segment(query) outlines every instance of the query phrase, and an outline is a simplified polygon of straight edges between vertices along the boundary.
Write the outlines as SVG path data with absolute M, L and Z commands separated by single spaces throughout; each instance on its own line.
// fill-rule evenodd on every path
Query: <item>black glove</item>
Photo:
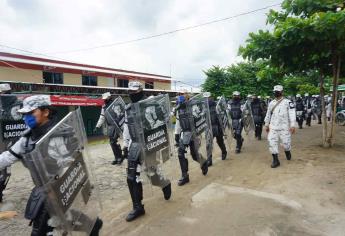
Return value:
M 128 153 L 128 147 L 124 147 L 122 151 L 123 151 L 123 157 L 124 159 L 128 159 L 128 155 L 129 151 Z
M 98 127 L 96 127 L 93 129 L 93 133 L 96 133 L 98 129 Z

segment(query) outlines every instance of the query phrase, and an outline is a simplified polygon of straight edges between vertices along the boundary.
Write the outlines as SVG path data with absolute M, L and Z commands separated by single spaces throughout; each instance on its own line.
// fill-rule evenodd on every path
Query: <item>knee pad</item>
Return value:
M 135 181 L 137 176 L 140 174 L 137 171 L 137 163 L 132 161 L 130 161 L 128 162 L 127 175 L 127 181 Z

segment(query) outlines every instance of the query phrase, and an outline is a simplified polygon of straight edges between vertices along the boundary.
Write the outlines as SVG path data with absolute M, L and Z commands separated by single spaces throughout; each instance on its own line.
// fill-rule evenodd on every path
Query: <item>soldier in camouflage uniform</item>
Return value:
M 291 136 L 295 131 L 296 119 L 296 115 L 295 106 L 293 102 L 283 97 L 283 86 L 279 85 L 274 86 L 274 91 L 275 99 L 270 102 L 265 119 L 265 128 L 268 135 L 269 149 L 272 155 L 273 159 L 272 163 L 271 168 L 277 168 L 280 164 L 278 157 L 279 149 L 279 141 L 280 139 L 284 148 L 287 160 L 291 160 Z

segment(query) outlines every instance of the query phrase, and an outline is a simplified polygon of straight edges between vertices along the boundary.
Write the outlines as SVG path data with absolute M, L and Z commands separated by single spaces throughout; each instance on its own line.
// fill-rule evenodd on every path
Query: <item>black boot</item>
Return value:
M 144 205 L 143 206 L 141 202 L 143 198 L 142 182 L 137 183 L 135 180 L 128 180 L 127 178 L 127 181 L 130 193 L 132 200 L 133 206 L 133 210 L 127 215 L 126 220 L 128 222 L 132 221 L 139 217 L 140 216 L 145 214 Z
M 203 175 L 207 175 L 208 171 L 208 161 L 206 161 L 206 163 L 205 161 L 201 167 L 202 173 Z
M 272 154 L 273 160 L 271 166 L 271 168 L 276 168 L 281 165 L 280 164 L 278 157 L 278 154 Z
M 126 220 L 128 222 L 130 222 L 141 216 L 145 214 L 144 205 L 140 205 L 142 204 L 138 205 L 133 205 L 133 210 L 127 215 Z
M 286 158 L 287 160 L 291 160 L 291 151 L 285 151 Z
M 182 186 L 186 184 L 187 183 L 189 183 L 189 177 L 188 173 L 183 173 L 181 178 L 178 182 L 178 186 Z
M 223 152 L 225 153 L 222 153 L 222 160 L 225 160 L 227 156 L 227 152 Z
M 97 217 L 96 221 L 90 234 L 90 236 L 98 236 L 99 234 L 100 229 L 102 228 L 103 222 L 100 218 Z
M 169 200 L 171 196 L 172 191 L 171 190 L 171 183 L 170 183 L 162 189 L 164 197 L 165 200 Z

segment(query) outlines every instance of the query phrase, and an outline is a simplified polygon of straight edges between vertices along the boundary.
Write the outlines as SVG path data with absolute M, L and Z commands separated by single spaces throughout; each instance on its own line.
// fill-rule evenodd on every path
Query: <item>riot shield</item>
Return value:
M 234 135 L 234 131 L 232 125 L 232 120 L 229 112 L 227 108 L 227 104 L 225 98 L 222 96 L 219 100 L 216 107 L 218 118 L 222 128 L 224 139 L 227 149 L 228 150 L 230 150 L 231 145 Z
M 192 139 L 194 142 L 195 147 L 197 152 L 199 152 L 198 159 L 197 161 L 200 163 L 200 166 L 203 166 L 209 156 L 210 157 L 212 155 L 213 147 L 213 138 L 211 122 L 209 108 L 208 103 L 208 99 L 203 96 L 202 94 L 198 94 L 191 98 L 187 103 L 188 114 L 191 114 Z
M 142 144 L 142 161 L 146 175 L 153 186 L 158 186 L 163 188 L 170 184 L 176 172 L 176 159 L 173 153 L 173 137 L 172 139 L 173 131 L 170 119 L 170 102 L 168 94 L 153 97 L 143 100 L 136 104 L 138 110 L 139 118 L 138 122 L 141 128 L 138 133 Z
M 6 150 L 10 144 L 15 142 L 21 137 L 23 132 L 28 127 L 24 123 L 22 119 L 22 115 L 16 111 L 22 107 L 23 99 L 27 96 L 25 95 L 1 94 L 0 97 L 0 153 Z M 11 175 L 11 169 L 12 168 L 8 167 L 0 171 L 0 198 L 2 198 L 2 192 L 5 190 Z
M 21 108 L 24 99 L 27 95 L 2 94 L 0 97 L 0 130 L 1 134 L 0 139 L 0 150 L 1 152 L 7 149 L 7 146 L 10 142 L 14 142 L 21 137 L 23 132 L 27 127 L 22 119 L 22 115 L 16 111 Z
M 123 131 L 123 127 L 125 120 L 125 103 L 122 98 L 122 97 L 119 96 L 114 100 L 106 110 L 105 113 L 106 120 L 113 126 L 115 127 L 117 133 L 121 135 L 122 135 Z
M 58 231 L 62 234 L 75 235 L 89 235 L 101 208 L 99 201 L 98 190 L 96 185 L 92 176 L 86 143 L 86 135 L 80 110 L 81 109 L 71 112 L 66 116 L 44 136 L 37 142 L 34 151 L 24 156 L 26 163 L 32 163 L 29 168 L 36 185 L 42 186 L 46 194 L 46 201 L 50 218 L 50 224 Z
M 242 120 L 244 129 L 246 134 L 248 135 L 250 131 L 255 131 L 255 125 L 253 115 L 252 116 L 251 104 L 249 100 L 247 100 L 243 107 L 242 116 Z

